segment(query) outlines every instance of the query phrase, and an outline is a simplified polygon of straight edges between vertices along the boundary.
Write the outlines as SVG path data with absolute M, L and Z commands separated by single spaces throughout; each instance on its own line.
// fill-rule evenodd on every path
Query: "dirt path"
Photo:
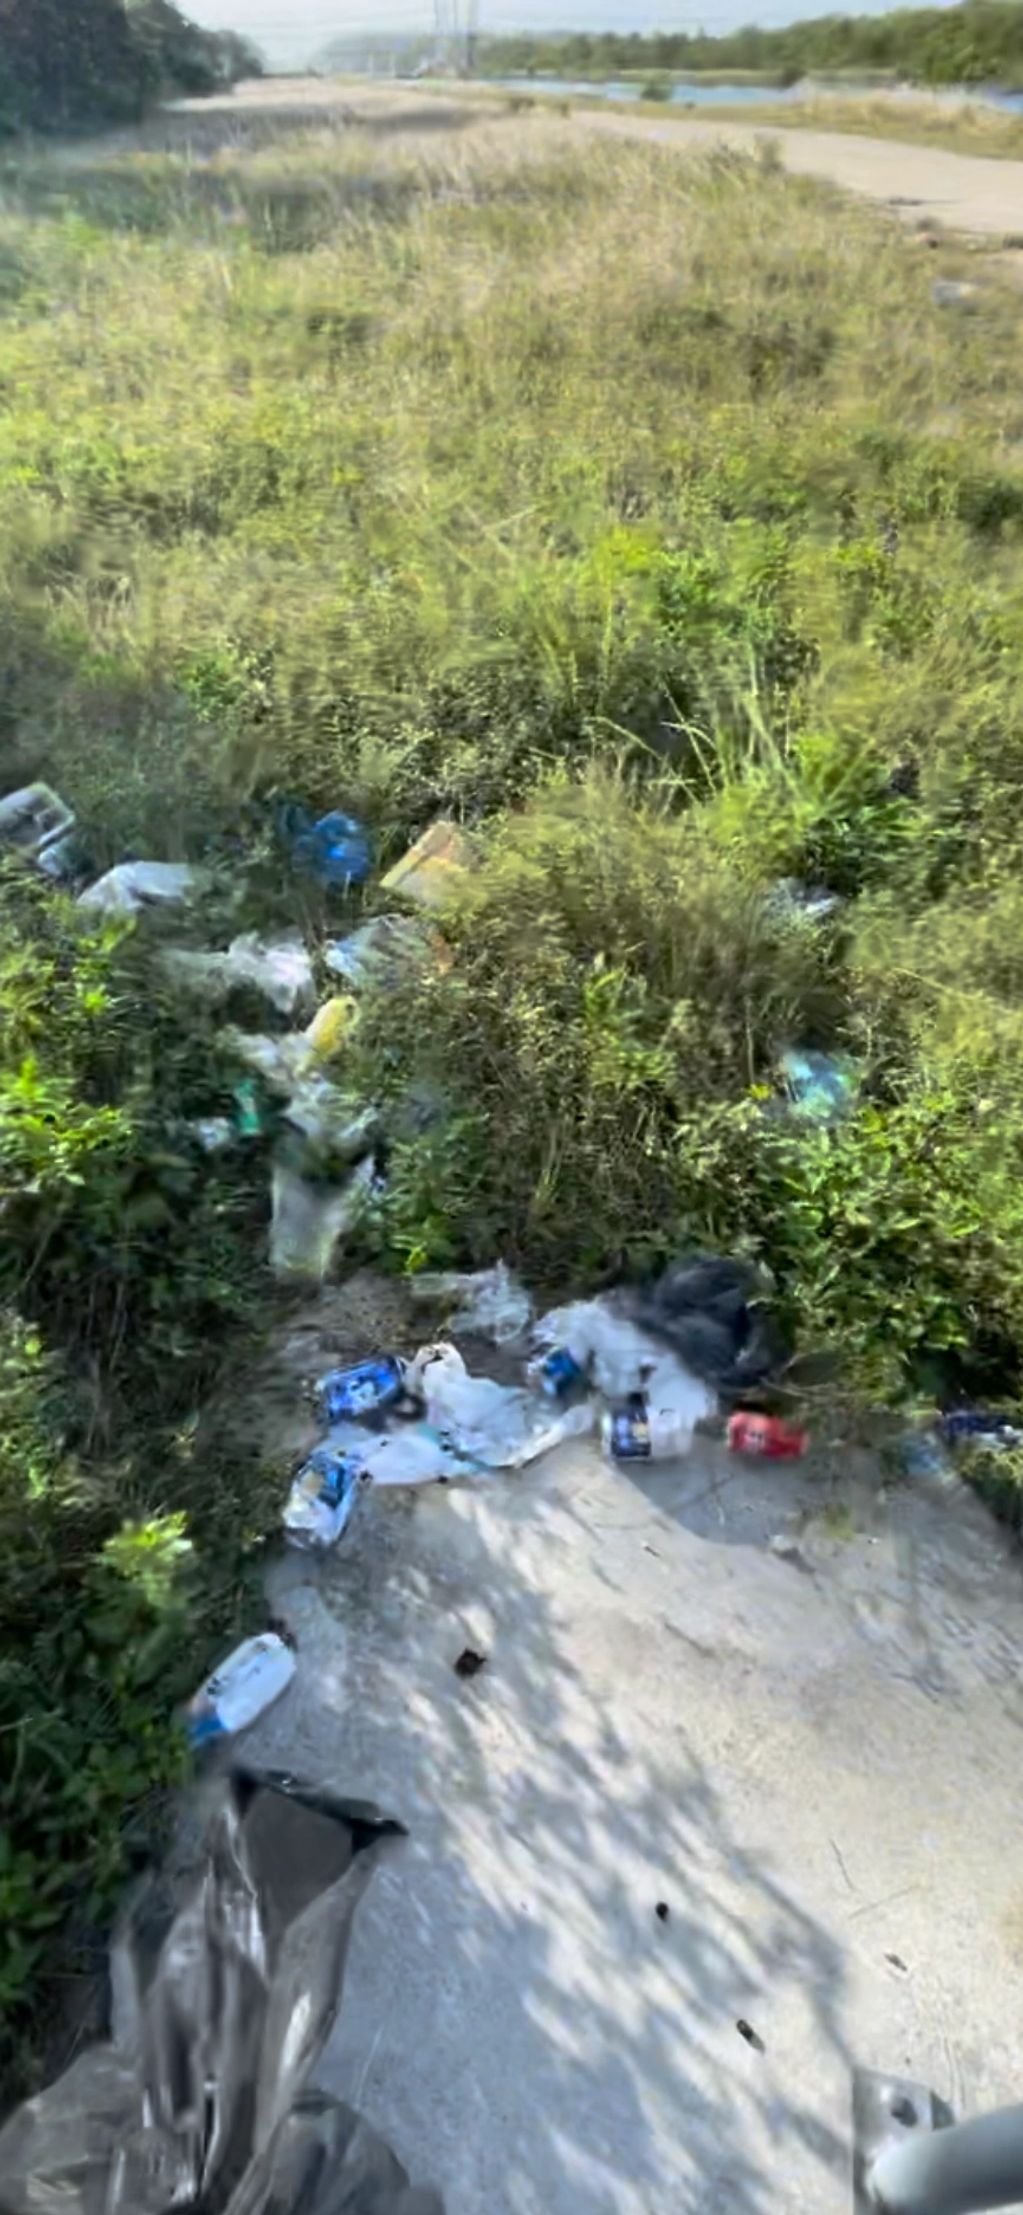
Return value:
M 300 1668 L 291 1691 L 254 1734 L 256 1755 L 381 1805 L 408 1823 L 410 1843 L 380 1875 L 355 1936 L 341 2021 L 320 2078 L 382 2129 L 417 2180 L 437 2183 L 452 2215 L 848 2215 L 850 2084 L 854 2063 L 923 2078 L 965 2114 L 1017 2097 L 1023 1913 L 1018 1844 L 1023 1813 L 1023 1590 L 1018 1557 L 973 1499 L 914 1486 L 887 1491 L 868 1471 L 739 1463 L 707 1442 L 685 1462 L 616 1471 L 584 1440 L 527 1469 L 468 1486 L 373 1494 L 341 1549 L 321 1563 L 286 1553 L 271 1571 L 271 1605 L 297 1635 Z M 467 1645 L 489 1657 L 469 1683 L 452 1666 Z
M 622 110 L 576 107 L 572 111 L 570 129 L 664 144 L 681 153 L 702 152 L 721 143 L 751 152 L 768 137 L 792 174 L 816 176 L 863 197 L 898 208 L 913 219 L 996 240 L 1023 233 L 1023 162 L 959 154 L 941 149 L 855 135 L 778 129 L 735 121 L 651 118 Z M 440 95 L 397 86 L 360 86 L 346 80 L 268 80 L 240 86 L 224 106 L 229 114 L 252 108 L 267 116 L 279 109 L 323 114 L 339 110 L 369 118 L 386 109 L 395 118 L 404 111 L 410 129 L 429 120 L 435 124 L 479 100 L 479 95 Z M 214 103 L 194 103 L 196 114 L 211 113 Z
M 896 206 L 915 220 L 939 224 L 945 229 L 1001 240 L 1023 232 L 1023 161 L 994 159 L 862 136 L 779 129 L 737 122 L 649 119 L 627 113 L 578 109 L 572 121 L 579 126 L 606 135 L 655 140 L 685 153 L 723 144 L 752 152 L 767 136 L 791 173 L 819 177 L 862 197 Z

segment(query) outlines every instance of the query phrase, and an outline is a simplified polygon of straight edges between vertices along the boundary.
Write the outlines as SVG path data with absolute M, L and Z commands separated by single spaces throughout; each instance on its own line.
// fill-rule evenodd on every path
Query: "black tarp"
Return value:
M 286 1776 L 235 1769 L 206 1788 L 198 1809 L 197 1847 L 172 1874 L 154 1872 L 130 1904 L 111 1949 L 112 2038 L 82 2054 L 54 2084 L 16 2110 L 0 2133 L 0 2215 L 160 2215 L 177 2208 L 208 2215 L 444 2215 L 434 2192 L 413 2188 L 395 2156 L 353 2109 L 311 2088 L 311 2077 L 337 2014 L 348 1936 L 357 1903 L 378 1854 L 401 1830 L 370 1808 L 307 1791 Z

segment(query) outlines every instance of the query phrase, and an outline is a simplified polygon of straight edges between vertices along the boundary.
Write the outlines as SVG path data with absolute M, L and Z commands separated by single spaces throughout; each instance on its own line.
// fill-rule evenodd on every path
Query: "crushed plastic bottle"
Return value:
M 730 1450 L 769 1459 L 789 1459 L 801 1457 L 807 1450 L 808 1435 L 805 1429 L 789 1425 L 781 1418 L 754 1411 L 738 1411 L 729 1418 L 727 1429 L 727 1441 Z
M 332 1424 L 344 1419 L 363 1420 L 396 1405 L 406 1393 L 405 1365 L 396 1355 L 384 1355 L 349 1367 L 332 1370 L 319 1379 L 314 1391 L 321 1419 Z
M 192 1700 L 186 1712 L 186 1728 L 193 1747 L 245 1729 L 285 1691 L 295 1672 L 295 1654 L 276 1633 L 265 1633 L 242 1642 L 219 1666 Z
M 314 1449 L 294 1479 L 282 1519 L 286 1535 L 298 1546 L 325 1548 L 335 1544 L 349 1526 L 363 1485 L 369 1480 L 365 1456 L 372 1442 L 371 1434 L 359 1433 L 346 1424 L 333 1431 L 320 1447 Z

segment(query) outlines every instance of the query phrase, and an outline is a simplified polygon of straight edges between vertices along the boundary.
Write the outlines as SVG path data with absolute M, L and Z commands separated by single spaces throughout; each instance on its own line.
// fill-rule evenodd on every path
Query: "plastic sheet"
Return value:
M 527 1330 L 532 1314 L 532 1304 L 529 1293 L 500 1261 L 490 1269 L 470 1273 L 448 1272 L 424 1272 L 410 1279 L 410 1289 L 414 1300 L 446 1305 L 448 1326 L 457 1330 L 485 1335 L 499 1345 L 518 1338 Z
M 430 953 L 430 938 L 425 926 L 414 918 L 402 915 L 385 914 L 373 918 L 343 939 L 331 942 L 325 947 L 323 956 L 326 967 L 334 974 L 345 979 L 357 990 L 393 984 Z
M 117 865 L 77 897 L 79 907 L 105 914 L 135 914 L 147 907 L 161 907 L 185 903 L 197 888 L 197 873 L 187 864 L 150 861 L 134 861 Z
M 314 1004 L 315 990 L 311 960 L 299 933 L 289 933 L 274 941 L 262 940 L 257 933 L 245 933 L 235 939 L 226 951 L 206 951 L 169 947 L 164 954 L 165 969 L 174 980 L 214 1006 L 241 985 L 254 989 L 282 1014 L 293 1016 Z
M 214 2215 L 444 2215 L 440 2198 L 430 2190 L 412 2189 L 398 2159 L 352 2108 L 308 2087 L 339 2010 L 345 1954 L 353 1917 L 377 1856 L 400 1831 L 370 1807 L 307 1791 L 292 1779 L 238 1769 L 207 1793 L 201 1847 L 190 1869 L 149 1879 L 123 1920 L 110 1960 L 116 2014 L 112 2041 L 81 2055 L 55 2084 L 17 2110 L 0 2133 L 0 2211 L 5 2215 L 164 2215 L 174 2208 Z
M 342 1186 L 314 1183 L 281 1158 L 274 1162 L 272 1184 L 271 1266 L 278 1275 L 302 1277 L 321 1281 L 326 1275 L 341 1237 L 363 1219 L 370 1205 L 372 1190 L 376 1180 L 372 1157 L 366 1157 Z

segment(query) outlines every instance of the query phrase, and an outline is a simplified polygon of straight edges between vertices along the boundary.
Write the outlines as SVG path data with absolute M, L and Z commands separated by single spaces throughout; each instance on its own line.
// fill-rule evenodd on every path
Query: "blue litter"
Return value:
M 782 1055 L 779 1066 L 789 1092 L 791 1112 L 802 1119 L 823 1124 L 836 1120 L 849 1110 L 853 1100 L 857 1079 L 856 1066 L 846 1057 L 791 1048 Z
M 346 1418 L 362 1419 L 379 1413 L 397 1403 L 405 1394 L 405 1364 L 393 1355 L 385 1355 L 347 1368 L 332 1370 L 320 1379 L 316 1387 L 316 1397 L 322 1419 L 328 1423 L 336 1423 Z
M 368 834 L 358 820 L 336 810 L 314 820 L 301 807 L 289 806 L 281 810 L 280 819 L 282 829 L 291 842 L 293 858 L 297 866 L 327 885 L 344 889 L 364 882 L 372 868 L 372 852 Z

